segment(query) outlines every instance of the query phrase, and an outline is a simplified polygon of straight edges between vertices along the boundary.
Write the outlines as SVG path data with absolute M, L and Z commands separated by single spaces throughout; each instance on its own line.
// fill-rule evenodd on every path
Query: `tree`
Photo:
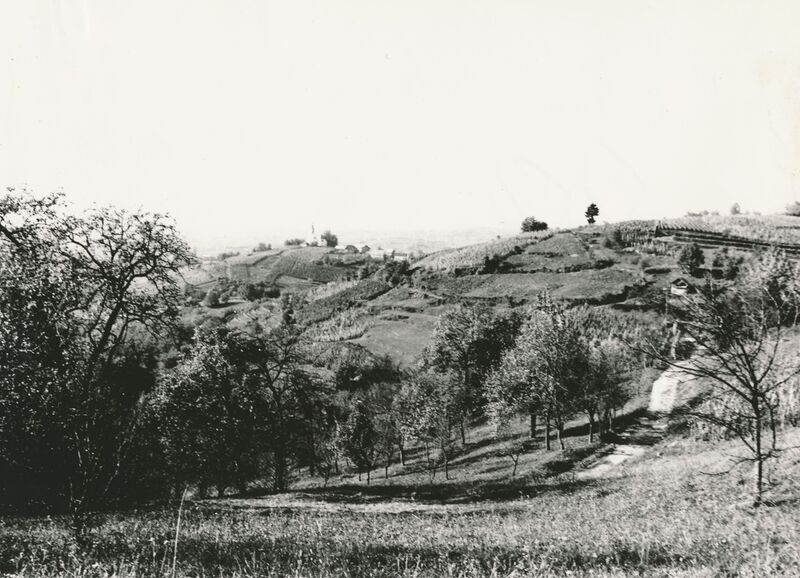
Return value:
M 411 373 L 400 389 L 395 405 L 398 427 L 402 436 L 406 438 L 413 437 L 424 444 L 427 464 L 432 480 L 435 476 L 437 465 L 431 454 L 432 447 L 437 448 L 444 468 L 445 478 L 449 480 L 449 458 L 452 442 L 452 430 L 460 415 L 461 410 L 454 386 L 457 377 L 448 372 L 420 370 Z
M 585 212 L 585 216 L 587 220 L 588 224 L 595 224 L 595 219 L 599 214 L 599 209 L 595 203 L 591 203 L 587 208 Z
M 471 411 L 478 409 L 482 404 L 483 399 L 482 382 L 491 367 L 499 361 L 502 348 L 511 344 L 519 324 L 516 318 L 496 318 L 486 306 L 460 304 L 448 310 L 438 319 L 429 345 L 424 356 L 424 366 L 443 371 L 452 371 L 457 380 L 454 402 L 460 407 L 460 425 L 462 445 L 466 444 L 464 421 Z
M 691 416 L 721 428 L 741 441 L 748 452 L 734 463 L 750 462 L 755 464 L 755 506 L 762 503 L 764 491 L 764 469 L 767 462 L 778 455 L 776 412 L 781 400 L 781 388 L 798 374 L 800 369 L 787 353 L 787 333 L 793 331 L 800 309 L 797 267 L 792 267 L 792 276 L 786 276 L 784 258 L 778 253 L 769 253 L 749 267 L 742 282 L 734 286 L 718 286 L 711 279 L 694 295 L 686 295 L 674 309 L 681 331 L 696 344 L 696 354 L 688 361 L 676 360 L 651 344 L 647 344 L 647 352 L 654 358 L 670 365 L 689 375 L 706 379 L 713 389 L 704 406 L 689 412 Z
M 258 413 L 266 425 L 262 431 L 264 447 L 268 449 L 271 455 L 274 491 L 284 491 L 287 486 L 288 463 L 293 451 L 305 442 L 308 414 L 306 410 L 314 400 L 326 396 L 327 390 L 307 364 L 307 343 L 299 329 L 292 321 L 273 328 L 266 328 L 256 324 L 236 333 L 237 362 L 241 367 L 247 387 L 255 391 L 258 401 Z
M 787 206 L 785 210 L 785 214 L 791 216 L 800 216 L 800 202 L 795 201 Z
M 524 219 L 522 223 L 521 228 L 522 232 L 534 232 L 539 231 L 546 230 L 548 227 L 547 223 L 542 221 L 538 221 L 535 217 L 531 216 Z
M 203 305 L 209 308 L 216 307 L 220 305 L 220 293 L 219 289 L 215 286 L 210 288 L 207 292 L 203 300 Z
M 178 282 L 180 269 L 195 262 L 190 251 L 167 216 L 103 208 L 93 209 L 80 216 L 66 214 L 61 196 L 51 196 L 39 200 L 12 192 L 0 201 L 0 223 L 3 242 L 0 253 L 4 289 L 0 301 L 0 350 L 5 355 L 2 389 L 16 403 L 2 404 L 3 412 L 19 408 L 30 421 L 13 433 L 27 439 L 25 443 L 37 445 L 36 438 L 46 431 L 36 467 L 59 488 L 54 496 L 65 496 L 78 535 L 84 530 L 87 512 L 103 503 L 120 471 L 134 439 L 140 407 L 152 384 L 145 381 L 131 384 L 121 381 L 117 369 L 124 361 L 126 348 L 137 333 L 160 335 L 174 328 L 182 298 Z M 15 464 L 14 448 L 4 448 L 4 462 Z M 16 417 L 6 414 L 0 421 L 3 428 L 13 427 Z M 46 298 L 31 300 L 20 310 L 17 299 L 38 295 Z M 40 408 L 31 412 L 24 406 L 33 399 Z M 24 396 L 18 396 L 19 388 L 32 386 Z M 40 330 L 48 337 L 42 345 L 30 346 L 43 340 Z M 56 289 L 48 298 L 42 291 Z
M 342 426 L 342 440 L 346 454 L 358 468 L 359 478 L 364 471 L 367 475 L 367 483 L 370 484 L 370 472 L 374 465 L 379 438 L 374 423 L 374 417 L 368 404 L 363 399 L 356 399 L 346 421 Z
M 546 450 L 551 448 L 550 431 L 551 423 L 555 423 L 561 448 L 564 449 L 562 434 L 566 420 L 575 410 L 584 378 L 587 374 L 587 364 L 578 317 L 572 312 L 545 297 L 529 312 L 528 318 L 524 323 L 514 346 L 505 353 L 499 367 L 488 380 L 490 416 L 496 424 L 501 423 L 516 412 L 525 410 L 531 417 L 531 438 L 535 432 L 536 426 L 535 416 L 538 412 L 544 414 Z
M 292 238 L 284 240 L 284 244 L 286 246 L 297 246 L 301 245 L 306 242 L 305 241 L 304 239 L 300 238 Z
M 159 397 L 160 413 L 164 426 L 164 445 L 177 489 L 188 483 L 198 483 L 202 495 L 209 484 L 214 485 L 220 497 L 231 484 L 236 484 L 242 492 L 257 472 L 257 425 L 260 420 L 256 413 L 257 403 L 256 392 L 247 387 L 241 371 L 236 364 L 236 341 L 228 328 L 218 327 L 213 329 L 198 328 L 192 350 L 179 364 L 176 370 L 166 375 Z
M 325 243 L 327 247 L 336 247 L 338 244 L 338 237 L 329 230 L 325 230 L 320 236 L 320 239 Z
M 253 252 L 265 252 L 271 250 L 271 244 L 267 244 L 263 242 L 258 243 L 255 248 L 254 246 Z
M 741 208 L 739 204 L 740 203 L 735 203 L 731 206 L 730 210 L 730 214 L 733 215 L 737 215 L 741 214 Z
M 699 271 L 705 261 L 705 256 L 703 251 L 697 243 L 692 242 L 681 249 L 677 259 L 678 263 L 685 273 L 695 276 L 699 275 Z

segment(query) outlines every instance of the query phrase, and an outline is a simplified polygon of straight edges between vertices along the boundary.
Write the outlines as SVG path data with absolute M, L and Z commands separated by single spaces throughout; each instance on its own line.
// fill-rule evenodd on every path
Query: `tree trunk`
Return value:
M 758 507 L 762 504 L 763 488 L 763 463 L 764 461 L 762 449 L 762 419 L 760 413 L 759 401 L 755 399 L 752 405 L 755 418 L 755 440 L 756 468 L 756 493 L 754 506 Z
M 529 435 L 530 439 L 535 439 L 536 435 L 536 424 L 537 426 L 536 419 L 536 415 L 532 410 L 530 413 L 530 428 Z
M 429 468 L 430 468 L 430 456 L 429 445 L 428 441 L 425 441 L 425 450 L 426 462 Z
M 402 439 L 401 439 L 398 445 L 399 445 L 399 450 L 400 462 L 401 466 L 406 466 L 405 461 L 404 444 Z
M 460 431 L 462 447 L 466 447 L 465 425 L 465 419 L 463 414 L 462 413 L 460 420 Z
M 545 416 L 545 438 L 546 450 L 549 451 L 551 450 L 551 444 L 550 429 L 551 431 L 550 415 L 549 410 Z
M 594 425 L 595 421 L 593 412 L 589 412 L 588 414 L 589 442 L 590 444 L 594 442 Z
M 443 456 L 445 477 L 446 480 L 449 480 L 449 468 L 448 457 L 447 452 L 445 448 L 442 448 L 442 452 Z
M 565 445 L 563 439 L 563 432 L 564 426 L 563 422 L 558 421 L 556 425 L 557 425 L 557 437 L 560 447 L 560 448 L 563 452 L 565 449 Z
M 368 468 L 367 471 L 367 485 L 369 485 L 371 480 L 371 468 Z

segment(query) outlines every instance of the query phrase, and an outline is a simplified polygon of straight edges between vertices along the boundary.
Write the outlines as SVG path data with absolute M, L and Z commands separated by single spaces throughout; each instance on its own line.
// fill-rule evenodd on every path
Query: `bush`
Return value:
M 215 307 L 219 305 L 220 301 L 220 295 L 218 289 L 215 287 L 211 287 L 213 288 L 209 289 L 202 303 L 207 307 Z
M 698 274 L 700 267 L 705 263 L 705 256 L 703 251 L 697 243 L 691 243 L 682 249 L 678 257 L 678 263 L 685 272 L 694 276 Z
M 531 216 L 524 219 L 522 223 L 521 228 L 522 232 L 533 232 L 540 231 L 548 229 L 548 224 L 545 222 L 539 221 L 534 217 Z
M 791 216 L 800 217 L 800 202 L 795 201 L 795 202 L 791 204 L 786 207 L 785 214 Z
M 291 238 L 284 241 L 285 246 L 297 246 L 302 245 L 305 241 L 304 239 L 298 238 Z

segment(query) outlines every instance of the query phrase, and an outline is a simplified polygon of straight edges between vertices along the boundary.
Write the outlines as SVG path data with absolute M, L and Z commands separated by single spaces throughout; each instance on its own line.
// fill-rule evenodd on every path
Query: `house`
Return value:
M 671 281 L 670 288 L 670 295 L 681 296 L 686 295 L 693 292 L 694 288 L 692 284 L 684 277 L 677 277 Z
M 370 258 L 378 260 L 382 260 L 389 254 L 387 250 L 381 249 L 370 249 L 369 254 Z

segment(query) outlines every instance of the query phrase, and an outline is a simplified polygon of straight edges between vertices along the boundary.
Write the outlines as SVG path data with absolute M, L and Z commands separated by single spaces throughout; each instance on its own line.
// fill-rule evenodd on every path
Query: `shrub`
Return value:
M 298 238 L 291 238 L 286 240 L 285 240 L 284 244 L 287 246 L 297 246 L 302 245 L 305 241 L 304 239 Z
M 678 257 L 678 263 L 685 272 L 694 276 L 698 274 L 699 268 L 705 263 L 705 257 L 703 251 L 697 243 L 692 243 L 682 248 Z
M 786 215 L 793 216 L 797 217 L 800 216 L 800 202 L 795 201 L 795 202 L 787 206 L 785 212 Z

